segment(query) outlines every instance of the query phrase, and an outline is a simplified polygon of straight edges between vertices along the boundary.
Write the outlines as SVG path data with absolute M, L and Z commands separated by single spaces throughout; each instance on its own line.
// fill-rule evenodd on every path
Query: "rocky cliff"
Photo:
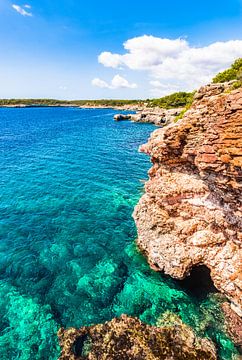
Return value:
M 209 340 L 196 337 L 193 331 L 186 325 L 181 322 L 178 317 L 171 314 L 166 314 L 160 327 L 150 326 L 141 322 L 140 320 L 123 315 L 120 319 L 115 319 L 106 323 L 89 327 L 84 327 L 79 330 L 72 328 L 66 330 L 60 329 L 58 334 L 62 350 L 60 360 L 73 360 L 77 359 L 102 360 L 163 360 L 216 360 L 216 349 Z
M 241 246 L 242 238 L 242 169 L 242 89 L 230 91 L 226 84 L 213 84 L 201 88 L 195 96 L 195 100 L 182 119 L 176 123 L 155 131 L 152 135 L 147 144 L 142 146 L 140 150 L 150 155 L 153 166 L 149 172 L 149 180 L 146 184 L 144 194 L 135 209 L 134 216 L 138 231 L 138 245 L 147 257 L 151 266 L 158 271 L 163 271 L 175 278 L 182 279 L 188 275 L 194 266 L 205 265 L 210 269 L 212 279 L 216 287 L 231 300 L 234 309 L 241 314 L 242 304 Z

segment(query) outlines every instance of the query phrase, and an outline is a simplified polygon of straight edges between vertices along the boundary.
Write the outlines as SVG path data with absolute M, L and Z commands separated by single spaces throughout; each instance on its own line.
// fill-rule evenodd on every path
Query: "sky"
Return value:
M 87 1 L 75 0 L 12 0 L 0 0 L 0 98 L 45 98 L 68 99 L 101 99 L 105 98 L 122 99 L 143 99 L 162 96 L 177 91 L 191 91 L 209 82 L 216 73 L 225 69 L 237 58 L 242 56 L 242 0 L 148 0 L 124 0 L 120 1 L 108 0 L 91 0 Z

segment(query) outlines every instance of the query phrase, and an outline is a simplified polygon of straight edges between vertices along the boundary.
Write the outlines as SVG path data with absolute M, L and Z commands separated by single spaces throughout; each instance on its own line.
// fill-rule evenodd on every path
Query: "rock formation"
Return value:
M 179 318 L 174 315 L 167 316 L 172 318 L 172 326 L 168 318 L 163 320 L 164 325 L 160 327 L 150 326 L 141 322 L 140 320 L 123 315 L 120 319 L 115 319 L 106 323 L 89 327 L 84 327 L 79 330 L 72 328 L 66 330 L 60 329 L 58 333 L 60 343 L 62 350 L 59 360 L 77 360 L 75 359 L 100 360 L 161 360 L 216 360 L 216 352 L 212 343 L 207 339 L 203 339 L 196 337 L 190 327 L 183 324 Z
M 166 125 L 174 121 L 177 115 L 178 116 L 182 112 L 183 108 L 169 109 L 153 108 L 149 108 L 145 107 L 141 110 L 137 111 L 137 113 L 135 114 L 116 114 L 113 118 L 117 121 L 126 120 L 130 120 L 134 122 L 150 123 L 154 124 L 158 126 L 162 125 Z
M 127 120 L 131 120 L 131 116 L 129 113 L 128 115 L 124 114 L 118 114 L 114 115 L 114 120 L 119 121 Z
M 135 209 L 134 216 L 138 231 L 138 246 L 147 257 L 151 266 L 158 271 L 163 271 L 175 278 L 182 279 L 188 275 L 194 266 L 203 265 L 207 266 L 211 272 L 211 277 L 217 289 L 227 296 L 236 312 L 241 314 L 242 304 L 241 246 L 242 236 L 242 169 L 242 88 L 230 91 L 227 84 L 213 84 L 201 88 L 195 96 L 195 101 L 179 122 L 157 130 L 153 133 L 147 144 L 142 146 L 140 150 L 151 156 L 153 166 L 149 172 L 149 179 L 145 187 L 145 192 Z
M 225 317 L 225 325 L 228 333 L 235 344 L 242 352 L 242 318 L 232 310 L 228 302 L 226 302 L 222 304 L 222 309 L 224 313 Z

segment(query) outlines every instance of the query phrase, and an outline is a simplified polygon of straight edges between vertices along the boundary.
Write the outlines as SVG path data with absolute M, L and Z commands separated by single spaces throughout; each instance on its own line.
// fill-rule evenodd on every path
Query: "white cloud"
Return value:
M 26 4 L 26 5 L 23 6 L 25 7 L 18 6 L 20 5 L 13 4 L 12 7 L 13 9 L 23 16 L 33 16 L 31 12 L 26 11 L 24 8 L 30 9 L 31 7 L 31 6 Z
M 133 89 L 138 87 L 137 86 L 135 83 L 129 83 L 128 80 L 127 80 L 119 75 L 115 75 L 114 78 L 113 78 L 111 83 L 113 88 L 129 88 Z
M 129 81 L 123 77 L 117 74 L 118 75 L 115 75 L 111 81 L 111 83 L 109 84 L 105 81 L 99 78 L 96 78 L 92 80 L 92 85 L 100 88 L 117 89 L 124 88 L 128 88 L 132 89 L 137 88 L 137 85 L 134 83 L 129 83 Z
M 92 81 L 92 85 L 100 88 L 109 88 L 109 87 L 108 83 L 103 80 L 102 80 L 99 78 L 94 78 Z
M 149 90 L 149 91 L 152 96 L 157 97 L 161 97 L 176 92 L 180 90 L 180 86 L 175 84 L 169 83 L 162 83 L 161 81 L 157 80 L 153 80 L 148 83 L 153 87 Z
M 194 47 L 189 44 L 187 40 L 181 39 L 168 39 L 145 35 L 130 39 L 123 44 L 126 51 L 124 54 L 120 54 L 108 52 L 103 52 L 98 56 L 98 61 L 106 67 L 119 68 L 127 68 L 131 70 L 135 70 L 144 71 L 150 75 L 154 81 L 151 85 L 154 89 L 161 88 L 165 90 L 164 86 L 171 89 L 176 88 L 178 90 L 191 90 L 210 81 L 215 74 L 229 67 L 235 59 L 242 56 L 242 40 L 232 40 L 224 42 L 216 42 L 204 47 Z
M 152 66 L 158 65 L 167 57 L 175 57 L 182 51 L 186 50 L 189 47 L 186 41 L 182 39 L 171 40 L 169 39 L 164 39 L 151 36 L 143 35 L 145 36 L 136 37 L 127 41 L 123 44 L 125 49 L 127 53 L 123 55 L 117 54 L 113 54 L 110 52 L 104 52 L 99 55 L 98 60 L 100 63 L 107 67 L 111 67 L 116 68 L 126 66 L 134 70 L 141 70 L 148 69 Z
M 98 59 L 99 63 L 100 63 L 107 67 L 118 68 L 121 64 L 122 63 L 121 58 L 122 56 L 117 54 L 113 54 L 110 52 L 103 52 L 99 55 Z

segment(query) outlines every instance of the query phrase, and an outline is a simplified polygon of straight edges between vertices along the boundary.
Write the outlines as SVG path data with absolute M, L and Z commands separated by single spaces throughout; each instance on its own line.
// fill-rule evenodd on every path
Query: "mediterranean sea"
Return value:
M 135 247 L 136 230 L 132 216 L 133 209 L 143 192 L 143 184 L 147 177 L 147 172 L 151 165 L 147 156 L 138 152 L 139 145 L 146 142 L 151 132 L 155 129 L 154 125 L 112 121 L 117 111 L 110 109 L 40 108 L 6 109 L 0 108 L 0 179 L 1 183 L 0 206 L 0 355 L 2 360 L 17 359 L 57 359 L 60 351 L 56 334 L 60 327 L 77 327 L 103 322 L 124 313 L 138 317 L 146 323 L 156 324 L 163 312 L 170 311 L 180 316 L 184 322 L 192 326 L 199 335 L 211 338 L 217 345 L 221 359 L 229 359 L 237 352 L 223 329 L 223 318 L 219 305 L 220 295 L 210 291 L 204 296 L 194 295 L 180 283 L 150 269 L 146 261 Z

